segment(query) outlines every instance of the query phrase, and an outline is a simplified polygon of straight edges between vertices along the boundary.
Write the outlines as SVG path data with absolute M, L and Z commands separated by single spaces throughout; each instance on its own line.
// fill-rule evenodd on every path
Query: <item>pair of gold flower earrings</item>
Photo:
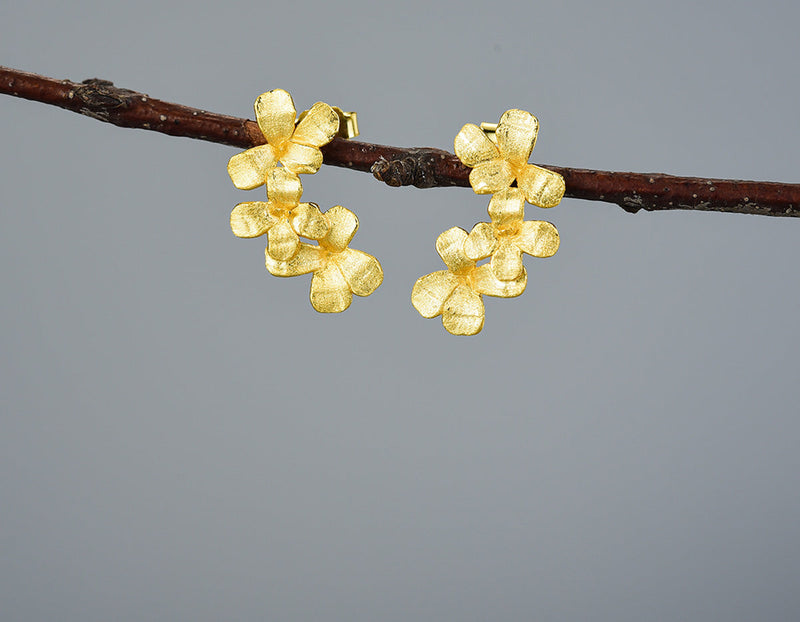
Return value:
M 384 279 L 379 260 L 368 254 L 348 247 L 359 226 L 355 213 L 337 204 L 323 213 L 315 203 L 301 202 L 303 190 L 299 175 L 316 173 L 324 160 L 320 149 L 337 135 L 348 139 L 358 135 L 357 116 L 319 102 L 296 119 L 296 109 L 289 93 L 279 88 L 260 95 L 255 102 L 256 121 L 267 142 L 231 157 L 227 170 L 236 188 L 248 190 L 266 185 L 267 201 L 238 203 L 231 213 L 231 228 L 236 236 L 250 238 L 267 234 L 266 268 L 274 276 L 288 277 L 312 273 L 310 302 L 318 312 L 335 313 L 349 308 L 353 294 L 366 297 L 377 289 Z M 514 109 L 505 111 L 498 124 L 465 124 L 454 140 L 455 154 L 471 169 L 469 181 L 476 194 L 492 194 L 488 207 L 490 222 L 477 223 L 470 232 L 455 226 L 438 236 L 435 247 L 448 269 L 422 276 L 413 286 L 411 302 L 423 317 L 432 318 L 441 315 L 445 330 L 456 335 L 475 335 L 483 328 L 485 313 L 482 295 L 506 298 L 519 296 L 526 289 L 527 277 L 521 253 L 543 258 L 553 256 L 559 247 L 559 235 L 554 225 L 545 221 L 524 221 L 524 201 L 543 208 L 556 206 L 564 195 L 565 183 L 559 174 L 528 163 L 538 132 L 538 120 L 528 112 Z M 316 245 L 300 241 L 300 237 L 316 241 Z

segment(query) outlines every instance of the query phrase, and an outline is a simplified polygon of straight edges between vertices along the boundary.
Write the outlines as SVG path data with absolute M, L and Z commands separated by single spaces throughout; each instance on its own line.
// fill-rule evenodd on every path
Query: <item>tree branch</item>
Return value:
M 210 141 L 244 149 L 265 143 L 256 122 L 153 99 L 145 94 L 116 87 L 110 81 L 91 79 L 78 83 L 50 78 L 0 66 L 0 93 L 53 105 L 122 127 L 145 129 L 172 135 Z M 676 209 L 800 217 L 800 184 L 681 177 L 657 173 L 612 172 L 542 165 L 565 176 L 567 197 L 616 203 L 628 212 L 672 210 Z M 368 172 L 391 186 L 413 185 L 422 188 L 449 186 L 469 187 L 469 168 L 462 165 L 455 155 L 436 148 L 399 148 L 336 138 L 323 148 L 325 164 Z

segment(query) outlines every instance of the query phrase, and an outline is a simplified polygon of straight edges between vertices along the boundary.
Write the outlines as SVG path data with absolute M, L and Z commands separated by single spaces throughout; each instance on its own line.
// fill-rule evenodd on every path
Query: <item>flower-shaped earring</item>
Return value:
M 466 166 L 473 168 L 469 177 L 472 188 L 477 194 L 493 194 L 508 187 L 516 180 L 527 201 L 540 207 L 553 207 L 559 203 L 565 192 L 565 184 L 562 176 L 554 172 L 528 163 L 538 134 L 538 119 L 524 110 L 510 109 L 503 114 L 498 125 L 483 124 L 485 130 L 473 124 L 465 124 L 454 140 L 455 153 Z M 489 134 L 494 133 L 496 144 L 489 138 Z
M 231 213 L 231 228 L 234 234 L 243 238 L 254 238 L 268 233 L 268 253 L 276 260 L 289 260 L 297 253 L 300 243 L 299 236 L 316 240 L 325 236 L 329 228 L 327 221 L 315 203 L 299 203 L 302 193 L 302 185 L 298 176 L 290 172 L 285 168 L 274 168 L 269 172 L 266 183 L 268 202 L 247 202 L 238 204 Z
M 357 116 L 320 102 L 301 114 L 295 127 L 296 110 L 289 94 L 279 88 L 260 95 L 255 104 L 256 119 L 267 142 L 230 158 L 228 172 L 235 186 L 241 189 L 253 189 L 265 183 L 268 201 L 242 202 L 233 209 L 229 220 L 234 235 L 246 238 L 267 234 L 266 265 L 271 274 L 285 277 L 313 273 L 310 298 L 313 308 L 320 312 L 335 313 L 343 311 L 351 305 L 352 295 L 367 296 L 377 289 L 383 279 L 382 268 L 375 257 L 347 247 L 358 227 L 358 219 L 352 212 L 340 206 L 333 207 L 323 215 L 315 203 L 301 203 L 303 188 L 298 174 L 314 174 L 322 164 L 323 156 L 319 148 L 331 141 L 336 134 L 348 139 L 358 135 Z M 318 241 L 318 246 L 301 242 L 300 237 Z
M 268 201 L 240 202 L 231 213 L 230 223 L 235 236 L 255 237 L 267 234 L 266 267 L 274 276 L 287 277 L 311 273 L 310 302 L 318 312 L 337 313 L 349 308 L 353 295 L 368 296 L 383 282 L 383 270 L 374 256 L 348 247 L 359 226 L 354 212 L 337 205 L 323 214 L 315 203 L 300 202 L 303 189 L 299 174 L 314 174 L 322 164 L 321 148 L 337 134 L 347 138 L 358 135 L 356 115 L 320 102 L 298 117 L 291 96 L 287 92 L 277 88 L 258 97 L 255 104 L 256 121 L 268 144 L 256 146 L 229 159 L 228 172 L 236 188 L 253 189 L 265 183 Z M 545 221 L 524 221 L 524 200 L 541 207 L 552 207 L 560 201 L 566 188 L 561 175 L 528 163 L 538 132 L 538 120 L 528 112 L 514 109 L 505 111 L 498 124 L 464 125 L 454 140 L 455 152 L 464 164 L 473 168 L 468 178 L 476 194 L 493 194 L 488 207 L 491 222 L 477 223 L 469 234 L 456 226 L 439 235 L 435 247 L 448 268 L 419 278 L 412 291 L 412 304 L 426 319 L 441 315 L 444 328 L 454 335 L 473 335 L 481 331 L 486 316 L 482 295 L 508 298 L 519 296 L 525 289 L 528 277 L 521 259 L 523 252 L 538 257 L 551 257 L 560 246 L 557 228 Z M 318 241 L 317 245 L 301 242 L 300 237 Z M 477 261 L 489 258 L 490 262 L 478 266 Z
M 367 296 L 376 290 L 383 280 L 383 271 L 377 259 L 371 255 L 348 247 L 359 226 L 356 214 L 341 206 L 334 206 L 324 214 L 330 226 L 328 233 L 319 242 L 319 247 L 301 242 L 297 254 L 289 261 L 278 261 L 266 252 L 266 267 L 272 275 L 284 277 L 297 276 L 313 272 L 310 290 L 310 301 L 315 310 L 325 313 L 338 313 L 350 307 L 352 295 Z
M 494 274 L 488 264 L 479 266 L 463 252 L 468 233 L 459 227 L 454 227 L 440 234 L 436 242 L 436 249 L 448 269 L 432 273 L 418 279 L 413 288 L 411 299 L 413 305 L 424 318 L 432 318 L 441 314 L 444 328 L 453 335 L 474 335 L 481 331 L 485 317 L 485 310 L 481 295 L 486 295 L 505 298 L 519 296 L 526 288 L 527 276 L 524 268 L 515 280 L 500 281 Z
M 254 147 L 232 157 L 228 164 L 228 172 L 235 186 L 240 189 L 253 189 L 265 183 L 266 173 L 279 162 L 294 174 L 314 174 L 320 167 L 324 158 L 319 148 L 331 141 L 339 129 L 340 117 L 332 107 L 322 102 L 317 103 L 303 115 L 302 120 L 295 126 L 296 110 L 290 94 L 283 89 L 276 89 L 258 96 L 254 106 L 257 123 L 268 144 Z
M 439 236 L 435 247 L 449 268 L 417 279 L 412 292 L 412 305 L 427 319 L 441 314 L 444 327 L 448 332 L 458 335 L 475 335 L 482 329 L 485 315 L 481 294 L 499 297 L 518 297 L 526 288 L 527 276 L 522 260 L 522 252 L 538 257 L 551 257 L 559 248 L 559 235 L 553 224 L 543 221 L 524 221 L 524 206 L 525 200 L 541 207 L 553 207 L 563 198 L 565 184 L 561 175 L 528 163 L 538 133 L 538 120 L 528 112 L 514 109 L 504 112 L 499 124 L 464 125 L 454 140 L 455 152 L 464 164 L 474 169 L 469 174 L 470 183 L 477 194 L 493 194 L 488 209 L 491 222 L 477 223 L 469 234 L 455 226 Z M 479 266 L 476 262 L 490 257 L 490 262 Z
M 497 278 L 504 281 L 517 279 L 523 270 L 522 253 L 542 258 L 550 257 L 555 254 L 559 246 L 559 235 L 554 225 L 545 221 L 524 221 L 524 198 L 519 188 L 509 188 L 493 195 L 489 203 L 488 212 L 492 223 L 479 223 L 474 226 L 464 245 L 464 251 L 467 257 L 474 260 L 480 260 L 491 256 L 491 270 Z

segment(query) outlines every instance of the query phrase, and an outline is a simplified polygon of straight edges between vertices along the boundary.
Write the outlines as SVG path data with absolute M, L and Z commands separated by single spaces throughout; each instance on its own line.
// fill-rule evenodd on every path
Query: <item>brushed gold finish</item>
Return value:
M 296 111 L 290 94 L 279 88 L 258 96 L 255 104 L 256 120 L 268 144 L 249 149 L 231 158 L 228 164 L 229 175 L 237 188 L 249 190 L 265 184 L 268 201 L 242 202 L 232 210 L 230 221 L 232 231 L 237 237 L 249 238 L 267 235 L 266 268 L 274 276 L 287 277 L 312 273 L 310 298 L 313 308 L 322 313 L 342 312 L 351 305 L 352 295 L 369 296 L 383 281 L 383 271 L 377 259 L 371 255 L 348 247 L 358 228 L 358 220 L 354 213 L 341 206 L 335 206 L 323 214 L 315 203 L 300 202 L 304 190 L 298 174 L 313 174 L 321 167 L 323 156 L 319 148 L 332 140 L 335 135 L 350 139 L 358 135 L 357 114 L 319 102 L 295 119 Z M 301 238 L 318 241 L 318 246 L 302 242 Z
M 228 164 L 228 172 L 235 186 L 240 189 L 253 189 L 265 183 L 267 174 L 278 162 L 295 174 L 314 174 L 322 164 L 322 154 L 319 148 L 332 140 L 339 130 L 339 116 L 330 105 L 320 102 L 316 103 L 295 126 L 296 109 L 289 93 L 280 88 L 259 95 L 254 105 L 256 120 L 268 144 L 254 147 L 232 157 Z
M 465 124 L 454 140 L 455 151 L 462 163 L 471 168 L 470 183 L 477 194 L 493 194 L 488 206 L 490 221 L 477 223 L 469 233 L 458 227 L 450 228 L 437 238 L 436 249 L 449 270 L 435 272 L 419 278 L 412 289 L 412 304 L 424 318 L 432 318 L 441 315 L 444 328 L 453 335 L 474 335 L 482 330 L 485 318 L 482 294 L 506 298 L 519 296 L 527 285 L 527 275 L 522 259 L 523 253 L 542 258 L 554 255 L 559 246 L 559 235 L 554 225 L 544 221 L 524 221 L 525 200 L 541 207 L 553 207 L 564 195 L 564 179 L 558 174 L 528 163 L 538 132 L 538 119 L 526 111 L 512 109 L 505 112 L 499 123 Z M 476 263 L 491 257 L 489 263 Z M 510 186 L 516 180 L 517 187 Z
M 302 185 L 298 176 L 292 173 L 286 168 L 279 167 L 271 170 L 267 176 L 266 183 L 268 202 L 248 202 L 239 204 L 233 209 L 230 220 L 233 233 L 239 237 L 250 238 L 268 234 L 268 252 L 273 258 L 286 261 L 292 258 L 298 251 L 300 242 L 298 235 L 310 239 L 319 239 L 327 235 L 329 225 L 316 204 L 299 202 L 302 195 Z
M 505 298 L 518 296 L 524 291 L 527 281 L 527 274 L 524 269 L 514 280 L 501 281 L 493 273 L 489 264 L 479 266 L 464 253 L 464 246 L 468 236 L 466 231 L 458 227 L 454 227 L 442 233 L 437 239 L 436 249 L 448 269 L 432 273 L 418 279 L 413 288 L 411 300 L 413 305 L 423 317 L 432 318 L 441 315 L 444 328 L 453 335 L 473 335 L 479 333 L 483 327 L 486 314 L 481 295 L 486 295 Z
M 288 260 L 276 260 L 267 250 L 266 257 L 267 271 L 276 276 L 287 277 L 313 273 L 310 290 L 310 300 L 314 309 L 322 313 L 338 313 L 350 307 L 352 295 L 368 296 L 382 284 L 383 272 L 377 259 L 371 255 L 348 247 L 359 226 L 357 218 L 353 212 L 341 206 L 333 206 L 324 215 L 330 225 L 327 235 L 319 240 L 319 246 L 301 243 L 296 255 Z
M 527 201 L 540 207 L 553 207 L 559 203 L 564 194 L 565 186 L 563 177 L 558 173 L 527 163 L 538 136 L 538 119 L 526 111 L 512 109 L 505 112 L 497 125 L 484 123 L 479 126 L 472 124 L 465 124 L 456 137 L 454 143 L 455 152 L 463 164 L 473 169 L 470 174 L 470 183 L 477 194 L 493 194 L 508 187 L 516 180 Z
M 339 106 L 332 106 L 333 111 L 336 113 L 339 119 L 339 128 L 336 134 L 339 138 L 350 139 L 357 137 L 359 133 L 357 118 L 357 113 L 352 111 L 348 112 L 343 111 Z M 298 123 L 303 120 L 309 111 L 305 110 L 298 117 Z
M 464 248 L 465 255 L 473 260 L 480 260 L 491 256 L 491 269 L 497 278 L 504 281 L 516 279 L 523 270 L 522 253 L 542 258 L 550 257 L 555 254 L 559 246 L 559 234 L 554 225 L 545 221 L 524 221 L 524 197 L 520 188 L 509 188 L 493 195 L 488 206 L 491 223 L 479 223 L 475 225 L 465 241 Z

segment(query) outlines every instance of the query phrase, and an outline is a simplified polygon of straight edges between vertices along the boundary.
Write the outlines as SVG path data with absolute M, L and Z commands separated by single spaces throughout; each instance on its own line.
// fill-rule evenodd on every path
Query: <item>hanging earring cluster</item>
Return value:
M 350 307 L 352 295 L 368 296 L 381 285 L 384 273 L 376 257 L 348 247 L 359 226 L 357 215 L 338 204 L 323 213 L 315 203 L 302 202 L 303 188 L 299 175 L 316 173 L 323 161 L 321 148 L 336 137 L 351 138 L 358 135 L 356 115 L 320 102 L 298 116 L 289 92 L 276 88 L 257 97 L 254 108 L 257 122 L 266 142 L 231 157 L 227 170 L 236 188 L 248 190 L 266 186 L 267 201 L 240 202 L 231 212 L 230 223 L 234 235 L 244 238 L 267 236 L 266 267 L 273 276 L 288 277 L 312 273 L 310 299 L 313 309 L 325 313 L 338 313 Z M 523 220 L 525 201 L 545 209 L 559 204 L 565 192 L 565 182 L 560 174 L 528 163 L 538 135 L 538 119 L 524 110 L 510 109 L 503 114 L 498 124 L 464 125 L 454 140 L 455 155 L 471 170 L 468 178 L 475 193 L 492 195 L 488 205 L 489 222 L 478 222 L 469 233 L 458 226 L 447 230 L 436 239 L 436 249 L 447 268 L 418 278 L 412 290 L 411 303 L 425 319 L 441 316 L 444 328 L 453 335 L 474 335 L 481 331 L 485 320 L 484 295 L 505 298 L 520 296 L 527 286 L 527 274 L 522 259 L 523 253 L 542 258 L 553 256 L 559 248 L 559 233 L 551 222 Z
M 546 221 L 524 221 L 524 201 L 543 208 L 554 207 L 564 195 L 565 185 L 562 175 L 528 163 L 538 134 L 538 119 L 526 111 L 513 109 L 503 114 L 498 124 L 464 125 L 454 140 L 455 152 L 463 164 L 471 168 L 469 180 L 475 194 L 492 194 L 488 207 L 490 222 L 477 223 L 469 233 L 459 227 L 454 227 L 444 232 L 437 238 L 436 249 L 448 269 L 429 274 L 418 279 L 412 290 L 412 304 L 424 318 L 431 318 L 441 315 L 444 328 L 453 335 L 474 335 L 481 331 L 486 316 L 482 295 L 506 298 L 522 295 L 527 283 L 527 274 L 522 261 L 522 253 L 542 258 L 554 255 L 559 246 L 559 236 L 555 226 Z M 486 259 L 490 261 L 479 266 L 477 262 Z
M 267 142 L 232 157 L 228 164 L 228 172 L 236 188 L 248 190 L 266 185 L 267 201 L 240 202 L 232 211 L 230 221 L 232 231 L 237 237 L 250 238 L 267 235 L 266 268 L 274 276 L 288 277 L 312 273 L 310 300 L 314 310 L 325 313 L 337 313 L 349 308 L 353 295 L 368 296 L 383 282 L 383 271 L 376 257 L 348 247 L 359 226 L 356 214 L 338 204 L 323 213 L 315 203 L 301 202 L 303 190 L 299 175 L 316 173 L 324 160 L 320 149 L 337 135 L 348 139 L 358 135 L 356 115 L 320 102 L 296 118 L 296 109 L 289 93 L 280 88 L 259 95 L 254 106 L 257 123 Z M 302 242 L 301 237 L 317 243 Z

